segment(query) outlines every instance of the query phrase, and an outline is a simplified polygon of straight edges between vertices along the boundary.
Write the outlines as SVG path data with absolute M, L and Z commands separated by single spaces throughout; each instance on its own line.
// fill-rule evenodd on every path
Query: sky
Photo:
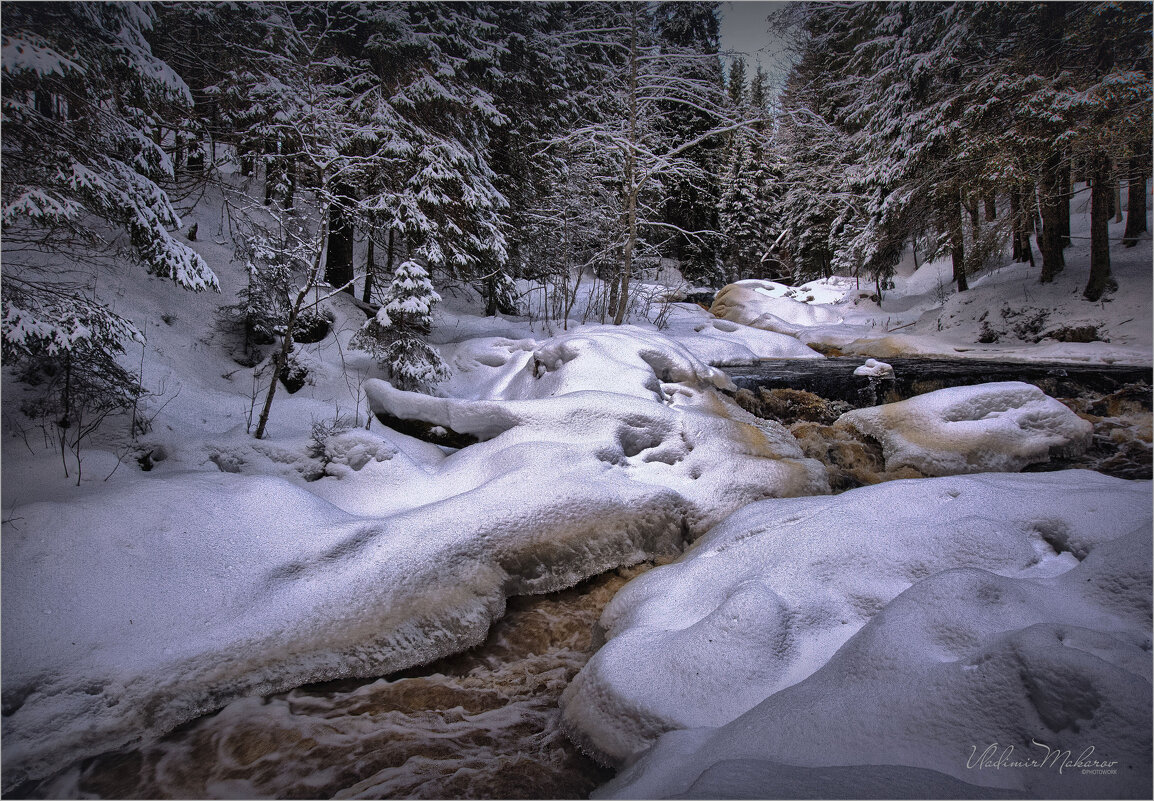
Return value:
M 720 39 L 722 50 L 743 51 L 751 74 L 759 61 L 770 77 L 770 86 L 775 89 L 782 84 L 790 66 L 784 46 L 784 39 L 775 31 L 770 31 L 767 16 L 786 7 L 788 2 L 768 2 L 764 0 L 742 0 L 735 2 L 722 2 L 721 9 Z M 726 58 L 727 66 L 732 59 Z
M 766 16 L 787 6 L 788 2 L 767 2 L 763 0 L 744 0 L 737 2 L 725 2 L 721 4 L 722 19 L 720 29 L 722 48 L 748 52 L 747 61 L 754 64 L 759 58 L 766 67 L 780 48 L 780 42 L 777 36 L 769 34 Z

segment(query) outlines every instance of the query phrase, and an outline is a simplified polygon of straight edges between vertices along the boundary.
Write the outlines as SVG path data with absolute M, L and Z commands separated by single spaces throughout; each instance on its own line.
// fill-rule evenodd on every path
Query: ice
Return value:
M 923 579 L 969 569 L 1042 580 L 1071 569 L 1110 541 L 1136 528 L 1150 528 L 1150 484 L 1113 479 L 1084 470 L 1045 474 L 999 474 L 890 482 L 825 498 L 801 498 L 766 501 L 743 508 L 701 539 L 677 562 L 653 570 L 627 585 L 606 608 L 599 623 L 607 641 L 562 697 L 564 719 L 573 736 L 592 753 L 618 766 L 638 754 L 666 730 L 723 726 L 821 668 L 847 640 L 903 592 Z M 967 643 L 964 633 L 954 635 L 943 628 L 941 636 Z M 1131 605 L 1142 591 L 1123 589 Z
M 927 477 L 980 472 L 1017 471 L 1029 465 L 1048 461 L 1053 454 L 1080 454 L 1090 443 L 1094 427 L 1035 386 L 1021 382 L 996 382 L 973 386 L 947 388 L 894 403 L 846 412 L 835 425 L 854 429 L 881 442 L 887 471 L 910 466 Z
M 986 797 L 1002 793 L 1031 798 L 1145 798 L 1151 796 L 1150 527 L 1148 519 L 1132 530 L 1118 529 L 1110 542 L 1099 542 L 1076 568 L 1054 578 L 1013 577 L 971 567 L 932 573 L 886 604 L 822 669 L 723 726 L 671 733 L 593 797 L 648 798 L 679 797 L 792 797 L 798 787 L 817 789 L 816 797 Z M 864 784 L 855 786 L 846 780 L 861 771 Z

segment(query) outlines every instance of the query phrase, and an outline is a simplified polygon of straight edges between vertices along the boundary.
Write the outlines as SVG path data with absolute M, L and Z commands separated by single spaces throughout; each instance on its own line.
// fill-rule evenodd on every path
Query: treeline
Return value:
M 1014 259 L 1035 263 L 1034 244 L 1040 253 L 1039 280 L 1050 281 L 1065 268 L 1063 250 L 1070 245 L 1069 215 L 1074 181 L 1090 185 L 1091 261 L 1084 297 L 1097 301 L 1112 285 L 1107 224 L 1121 213 L 1120 186 L 1126 184 L 1128 197 L 1125 243 L 1132 246 L 1146 229 L 1146 180 L 1151 168 L 1151 5 L 1147 3 L 915 3 L 803 4 L 789 12 L 806 33 L 799 60 L 783 93 L 775 151 L 786 188 L 780 207 L 778 258 L 787 272 L 864 274 L 884 283 L 908 244 L 928 258 L 949 253 L 958 290 L 966 290 L 968 277 L 1010 247 Z
M 675 258 L 689 281 L 716 286 L 747 276 L 800 281 L 836 272 L 873 278 L 882 289 L 908 246 L 924 259 L 951 254 L 958 288 L 1009 244 L 1015 259 L 1040 262 L 1039 278 L 1047 282 L 1063 269 L 1073 183 L 1090 185 L 1092 256 L 1085 296 L 1095 300 L 1111 288 L 1107 223 L 1128 190 L 1127 245 L 1145 231 L 1145 182 L 1151 167 L 1151 36 L 1150 3 L 797 3 L 776 20 L 802 32 L 797 60 L 776 102 L 764 72 L 737 61 L 726 76 L 719 50 L 717 2 L 61 3 L 5 3 L 3 22 L 3 345 L 6 365 L 24 365 L 26 378 L 65 375 L 64 386 L 114 373 L 115 355 L 134 328 L 104 306 L 71 268 L 114 244 L 157 274 L 197 291 L 217 286 L 211 270 L 179 234 L 171 196 L 214 180 L 225 194 L 232 236 L 250 277 L 235 313 L 248 340 L 278 345 L 275 374 L 290 370 L 295 332 L 314 325 L 321 291 L 348 291 L 381 311 L 357 338 L 406 387 L 428 386 L 444 371 L 424 342 L 437 284 L 473 287 L 491 314 L 519 311 L 514 278 L 538 287 L 535 314 L 568 319 L 580 291 L 591 297 L 586 318 L 621 323 L 639 308 L 633 282 L 639 268 Z

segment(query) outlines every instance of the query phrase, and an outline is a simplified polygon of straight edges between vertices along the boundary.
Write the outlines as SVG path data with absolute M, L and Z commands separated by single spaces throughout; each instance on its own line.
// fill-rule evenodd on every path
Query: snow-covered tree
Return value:
M 924 220 L 933 219 L 954 257 L 959 289 L 1002 235 L 1014 232 L 1018 256 L 1028 258 L 1023 209 L 1038 207 L 1041 219 L 1042 281 L 1050 280 L 1064 267 L 1062 249 L 1068 242 L 1070 170 L 1074 164 L 1102 164 L 1128 154 L 1125 144 L 1150 118 L 1149 7 L 1140 4 L 1080 3 L 998 4 L 927 4 L 904 3 L 802 5 L 809 37 L 793 77 L 786 114 L 798 119 L 816 118 L 843 142 L 833 161 L 847 165 L 845 184 L 815 199 L 838 208 L 830 234 L 835 258 L 876 275 L 893 262 Z M 1008 224 L 996 220 L 997 194 L 1009 195 L 1018 212 Z M 1104 187 L 1112 182 L 1107 172 L 1097 182 Z M 959 220 L 966 212 L 971 220 L 968 228 Z
M 159 181 L 172 176 L 172 160 L 154 139 L 167 114 L 185 108 L 190 101 L 185 83 L 152 54 L 144 35 L 153 20 L 147 8 L 127 4 L 15 3 L 5 7 L 3 38 L 3 157 L 2 216 L 4 233 L 3 336 L 6 348 L 66 351 L 82 343 L 105 345 L 129 335 L 132 327 L 77 289 L 75 273 L 67 285 L 60 283 L 60 259 L 75 262 L 115 246 L 117 234 L 126 235 L 128 250 L 150 272 L 193 290 L 215 289 L 218 282 L 201 257 L 171 234 L 180 221 Z
M 417 261 L 409 260 L 399 265 L 385 292 L 386 301 L 374 317 L 358 331 L 351 343 L 355 347 L 370 352 L 388 372 L 394 385 L 403 390 L 429 392 L 439 382 L 449 377 L 449 369 L 437 351 L 425 339 L 432 329 L 432 308 L 441 299 L 433 287 L 427 271 Z
M 695 155 L 698 149 L 747 124 L 733 116 L 725 100 L 725 87 L 715 74 L 701 75 L 691 67 L 716 56 L 660 38 L 652 7 L 641 4 L 590 3 L 577 6 L 567 35 L 571 49 L 600 55 L 601 76 L 581 100 L 587 117 L 564 135 L 550 140 L 550 144 L 591 163 L 599 163 L 607 168 L 600 179 L 617 193 L 620 214 L 611 246 L 618 254 L 617 263 L 606 279 L 609 286 L 608 313 L 616 324 L 622 323 L 629 311 L 631 282 L 638 253 L 656 253 L 656 245 L 673 234 L 698 242 L 717 233 L 715 229 L 688 230 L 665 220 L 664 196 L 670 187 L 696 181 L 703 185 L 709 181 Z M 693 109 L 709 122 L 691 136 L 672 135 L 667 123 L 671 109 Z
M 217 288 L 217 280 L 202 258 L 170 233 L 181 223 L 163 186 L 173 176 L 173 164 L 162 139 L 191 105 L 187 85 L 153 53 L 145 36 L 154 19 L 149 7 L 124 3 L 11 3 L 4 6 L 2 56 L 3 138 L 0 201 L 3 230 L 2 335 L 4 362 L 43 389 L 42 408 L 49 408 L 62 437 L 78 444 L 81 434 L 112 409 L 129 407 L 139 397 L 140 386 L 114 362 L 126 342 L 139 336 L 134 326 L 110 310 L 94 293 L 95 266 L 104 256 L 124 254 L 143 265 L 148 272 L 195 291 Z

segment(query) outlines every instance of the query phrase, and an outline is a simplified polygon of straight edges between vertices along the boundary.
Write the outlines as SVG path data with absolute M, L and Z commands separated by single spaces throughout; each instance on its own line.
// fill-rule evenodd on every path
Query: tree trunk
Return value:
M 636 166 L 638 84 L 638 59 L 637 46 L 638 8 L 636 4 L 631 4 L 630 68 L 629 91 L 629 125 L 628 140 L 629 148 L 626 154 L 625 171 L 625 182 L 627 194 L 627 237 L 623 252 L 622 266 L 616 308 L 613 319 L 615 326 L 623 323 L 628 308 L 629 286 L 633 254 L 637 238 L 637 197 L 640 187 Z
M 290 309 L 280 350 L 276 354 L 273 365 L 274 370 L 254 435 L 255 439 L 262 439 L 265 433 L 273 401 L 280 378 L 281 373 L 286 366 L 293 347 L 293 329 L 303 304 L 309 293 L 316 285 L 320 271 L 322 250 L 318 248 L 309 276 L 299 291 L 293 305 Z M 318 241 L 323 243 L 328 234 L 327 228 L 328 216 L 322 213 L 322 230 Z
M 1071 246 L 1070 215 L 1070 201 L 1072 197 L 1072 170 L 1068 163 L 1061 171 L 1061 198 L 1058 210 L 1061 236 L 1061 247 L 1065 248 Z
M 374 249 L 374 241 L 371 233 L 368 238 L 364 285 L 362 299 L 363 303 L 370 303 L 371 301 L 375 270 L 374 260 L 375 256 Z
M 993 192 L 989 192 L 984 195 L 984 201 L 985 221 L 990 222 L 995 221 L 997 216 L 995 196 Z
M 941 212 L 943 216 L 944 226 L 948 232 L 950 244 L 953 269 L 953 279 L 957 284 L 959 292 L 968 291 L 968 282 L 966 273 L 964 235 L 960 194 L 957 189 L 952 187 L 943 194 L 941 201 Z
M 348 212 L 346 203 L 350 193 L 343 187 L 337 187 L 336 192 L 337 200 L 329 206 L 329 229 L 327 255 L 325 266 L 325 281 L 335 288 L 339 288 L 354 295 L 353 243 L 354 229 L 352 219 Z
M 1120 223 L 1124 221 L 1121 198 L 1121 177 L 1117 169 L 1111 169 L 1110 183 L 1112 191 L 1111 194 L 1110 213 L 1113 223 Z
M 1009 193 L 1011 229 L 1012 259 L 1015 263 L 1025 261 L 1022 245 L 1024 237 L 1021 209 L 1021 193 L 1016 185 L 1010 188 Z
M 1044 167 L 1039 188 L 1042 223 L 1039 245 L 1042 255 L 1041 282 L 1046 283 L 1052 282 L 1056 276 L 1064 267 L 1064 259 L 1062 251 L 1062 208 L 1065 204 L 1068 218 L 1068 203 L 1063 192 L 1063 176 L 1058 155 L 1054 154 L 1047 161 Z
M 1127 247 L 1132 247 L 1136 245 L 1140 234 L 1147 232 L 1146 213 L 1146 173 L 1144 159 L 1138 156 L 1133 156 L 1129 162 L 1129 173 L 1127 195 L 1126 224 L 1123 243 Z
M 982 254 L 979 245 L 981 238 L 981 226 L 979 210 L 979 200 L 977 195 L 963 193 L 963 204 L 969 213 L 971 232 L 971 243 L 968 255 L 969 262 L 966 267 L 965 275 L 976 275 L 982 268 Z
M 1083 294 L 1087 300 L 1098 301 L 1108 289 L 1113 288 L 1114 284 L 1111 274 L 1109 245 L 1110 197 L 1114 193 L 1109 178 L 1109 159 L 1103 154 L 1094 154 L 1091 165 L 1091 243 L 1090 276 Z

